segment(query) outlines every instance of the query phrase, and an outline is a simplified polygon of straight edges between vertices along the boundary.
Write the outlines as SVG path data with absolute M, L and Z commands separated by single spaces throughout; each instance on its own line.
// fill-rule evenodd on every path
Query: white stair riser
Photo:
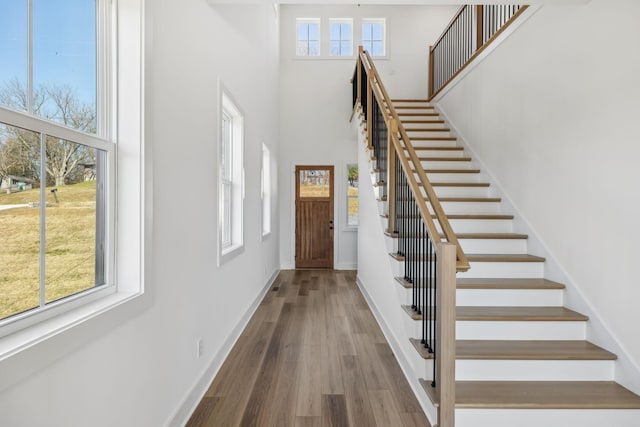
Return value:
M 582 340 L 586 339 L 586 329 L 585 322 L 581 321 L 531 321 L 527 322 L 523 321 L 458 321 L 456 325 L 456 339 L 504 340 Z
M 462 157 L 466 157 L 464 150 L 427 150 L 421 149 L 423 150 L 415 150 L 416 154 L 420 157 Z M 409 153 L 405 150 L 405 154 L 409 157 Z
M 614 376 L 614 362 L 610 360 L 477 360 L 457 359 L 456 364 L 456 380 L 497 381 L 612 381 Z
M 615 427 L 638 427 L 640 423 L 640 410 L 608 410 L 586 409 L 577 410 L 559 409 L 479 409 L 471 408 L 467 409 L 457 408 L 455 414 L 455 427 L 482 427 L 486 426 L 497 427 Z
M 519 254 L 526 253 L 527 246 L 525 239 L 458 239 L 465 253 L 475 253 L 498 254 Z M 397 241 L 394 245 L 394 249 L 397 249 Z
M 436 193 L 437 197 L 441 198 L 442 197 L 488 197 L 489 193 L 488 187 L 433 187 Z M 426 195 L 423 189 L 421 194 Z
M 410 139 L 417 137 L 451 137 L 451 132 L 444 130 L 406 130 L 407 134 Z
M 413 108 L 397 108 L 399 107 L 403 107 L 403 105 L 398 105 L 394 104 L 394 109 L 396 109 L 396 113 L 399 115 L 401 120 L 404 118 L 406 120 L 412 120 L 411 116 L 403 117 L 406 114 L 427 114 L 436 112 L 434 108 L 424 108 L 423 109 L 424 105 L 404 105 L 407 107 L 415 107 Z
M 441 140 L 435 139 L 437 140 L 411 140 L 413 147 L 454 147 L 458 146 L 457 141 L 453 140 Z
M 441 201 L 440 203 L 446 214 L 496 214 L 500 213 L 500 204 L 497 202 L 453 202 Z M 402 208 L 408 207 L 409 208 L 416 206 L 414 202 L 408 202 L 400 201 L 397 205 L 397 211 L 400 212 Z M 430 212 L 433 214 L 434 210 L 431 204 L 427 202 L 427 206 Z
M 561 289 L 535 290 L 505 290 L 501 289 L 489 290 L 479 290 L 457 289 L 456 294 L 456 301 L 458 306 L 490 306 L 503 307 L 522 306 L 520 307 L 558 306 L 562 306 L 563 295 Z M 413 289 L 404 287 L 398 283 L 398 287 L 404 291 L 404 295 L 400 295 L 401 303 L 407 305 L 411 305 L 413 296 Z
M 458 239 L 465 253 L 478 253 L 501 254 L 518 254 L 527 253 L 527 239 Z
M 427 177 L 431 183 L 472 183 L 479 182 L 480 178 L 480 173 L 447 173 L 427 172 Z M 421 182 L 420 181 L 416 173 L 415 175 L 417 182 Z
M 522 278 L 544 278 L 544 263 L 540 262 L 470 262 L 471 268 L 466 272 L 462 273 L 458 273 L 457 277 L 496 278 L 511 278 L 515 277 Z
M 445 123 L 432 123 L 428 122 L 416 123 L 409 123 L 403 122 L 404 129 L 408 132 L 417 129 L 441 129 L 445 128 Z M 427 118 L 426 118 L 424 119 L 416 119 L 418 120 L 431 120 Z M 439 120 L 436 118 L 432 118 L 432 120 Z
M 472 169 L 473 167 L 472 162 L 467 160 L 461 160 L 457 161 L 449 160 L 422 160 L 420 163 L 425 170 L 451 169 Z M 427 157 L 421 153 L 421 157 Z
M 545 306 L 562 306 L 563 302 L 563 289 L 520 290 L 514 289 L 457 289 L 456 295 L 457 299 L 456 302 L 458 306 L 530 306 L 534 307 Z
M 440 202 L 446 214 L 496 214 L 500 213 L 500 203 L 496 202 L 446 202 Z M 430 204 L 427 204 L 432 214 L 434 212 Z
M 513 224 L 511 219 L 488 220 L 480 219 L 449 219 L 449 222 L 455 233 L 507 233 L 512 232 Z M 438 222 L 436 222 L 436 227 L 440 233 L 440 227 Z
M 582 321 L 465 321 L 457 320 L 456 325 L 456 338 L 460 340 L 575 340 L 586 340 L 586 322 Z M 420 339 L 422 335 L 422 321 L 414 320 L 405 313 L 407 319 L 414 323 L 413 329 L 407 329 L 413 338 Z

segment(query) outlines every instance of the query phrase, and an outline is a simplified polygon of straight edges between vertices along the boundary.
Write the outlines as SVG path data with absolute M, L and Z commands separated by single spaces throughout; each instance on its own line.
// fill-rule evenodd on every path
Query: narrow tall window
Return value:
M 385 30 L 385 19 L 381 18 L 376 19 L 362 19 L 362 45 L 365 50 L 368 51 L 371 56 L 386 56 Z
M 296 56 L 320 56 L 320 19 L 305 19 L 299 18 L 296 20 L 297 30 L 297 35 Z
M 330 19 L 330 56 L 345 56 L 349 57 L 353 56 L 353 25 L 351 19 Z
M 263 142 L 262 147 L 262 189 L 261 193 L 262 203 L 262 236 L 265 237 L 271 232 L 271 167 L 270 165 L 271 161 L 270 150 Z
M 243 247 L 243 201 L 244 197 L 243 190 L 243 182 L 244 168 L 243 164 L 244 128 L 244 121 L 242 113 L 227 93 L 221 91 L 220 143 L 219 164 L 219 219 L 220 255 L 219 262 L 224 261 L 225 256 L 229 255 Z
M 349 164 L 347 167 L 347 227 L 357 227 L 358 223 L 359 204 L 358 199 L 358 193 L 359 189 L 358 182 L 359 175 L 358 174 L 358 164 Z
M 57 2 L 42 0 L 4 1 L 0 15 L 0 156 L 0 299 L 0 324 L 12 322 L 11 317 L 23 313 L 25 317 L 45 311 L 55 303 L 75 300 L 87 291 L 103 286 L 110 281 L 106 248 L 111 246 L 106 230 L 113 207 L 106 203 L 115 198 L 107 196 L 112 189 L 107 181 L 108 175 L 113 178 L 115 145 L 108 135 L 109 124 L 103 119 L 110 103 L 105 90 L 108 85 L 108 71 L 98 73 L 98 69 L 107 70 L 109 32 L 106 8 L 102 1 L 68 0 Z

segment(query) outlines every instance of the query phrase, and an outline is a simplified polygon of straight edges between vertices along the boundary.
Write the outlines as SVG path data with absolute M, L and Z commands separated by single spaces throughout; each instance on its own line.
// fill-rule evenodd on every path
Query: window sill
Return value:
M 237 244 L 221 249 L 221 253 L 219 259 L 218 266 L 219 266 L 229 261 L 238 256 L 244 252 L 244 244 Z
M 356 55 L 350 56 L 328 56 L 324 55 L 322 56 L 294 56 L 291 58 L 292 60 L 309 61 L 335 60 L 341 61 L 346 60 L 352 61 L 356 59 Z
M 0 361 L 3 361 L 45 341 L 51 340 L 55 340 L 56 336 L 94 318 L 102 315 L 117 307 L 142 295 L 142 292 L 116 292 L 62 313 L 51 318 L 22 329 L 4 337 L 0 338 Z
M 358 226 L 346 226 L 343 228 L 343 232 L 357 232 L 358 230 Z

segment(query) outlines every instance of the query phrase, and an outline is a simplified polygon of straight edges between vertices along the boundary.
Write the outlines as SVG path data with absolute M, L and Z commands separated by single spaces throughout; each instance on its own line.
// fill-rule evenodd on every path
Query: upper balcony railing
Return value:
M 429 100 L 436 95 L 452 80 L 502 32 L 529 7 L 525 5 L 466 5 L 461 7 L 441 36 L 429 50 Z

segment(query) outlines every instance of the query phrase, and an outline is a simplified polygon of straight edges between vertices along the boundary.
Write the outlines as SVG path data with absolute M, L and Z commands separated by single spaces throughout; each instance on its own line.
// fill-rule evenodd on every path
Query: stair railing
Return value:
M 525 5 L 464 5 L 459 10 L 438 40 L 429 49 L 429 101 L 433 98 L 485 49 L 510 25 L 529 7 Z
M 388 202 L 388 231 L 397 237 L 397 259 L 404 261 L 404 282 L 410 285 L 412 290 L 412 310 L 414 315 L 421 319 L 421 343 L 432 359 L 433 377 L 427 390 L 432 400 L 438 404 L 438 426 L 445 427 L 454 427 L 455 389 L 455 311 L 456 271 L 467 271 L 469 265 L 436 195 L 369 54 L 360 47 L 358 58 L 352 81 L 353 89 L 353 117 L 358 115 L 366 125 L 367 143 L 375 159 L 378 178 L 379 196 Z

